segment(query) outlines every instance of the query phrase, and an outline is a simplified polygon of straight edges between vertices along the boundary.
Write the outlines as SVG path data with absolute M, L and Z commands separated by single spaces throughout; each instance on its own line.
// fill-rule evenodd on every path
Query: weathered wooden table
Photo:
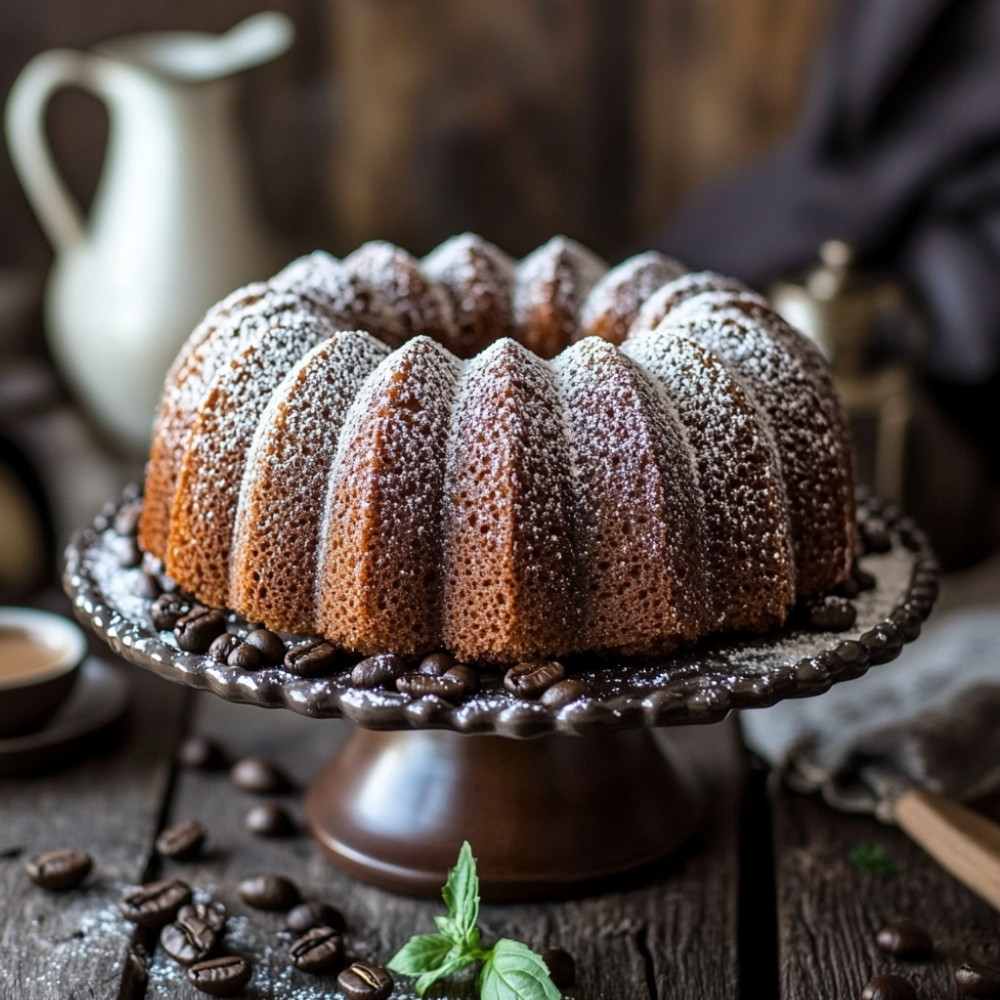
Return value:
M 287 966 L 281 917 L 248 909 L 233 890 L 240 878 L 262 871 L 280 871 L 295 880 L 306 895 L 334 902 L 348 917 L 350 953 L 386 961 L 411 933 L 431 931 L 441 904 L 396 896 L 357 882 L 331 867 L 307 835 L 275 840 L 257 839 L 243 829 L 245 813 L 260 800 L 233 787 L 226 774 L 178 769 L 173 760 L 179 741 L 190 732 L 211 735 L 235 757 L 251 753 L 273 757 L 303 785 L 328 761 L 349 725 L 230 704 L 157 679 L 125 664 L 134 689 L 128 730 L 120 745 L 48 776 L 0 779 L 0 1000 L 197 997 L 179 968 L 157 947 L 155 937 L 119 919 L 115 903 L 123 888 L 161 873 L 176 874 L 225 903 L 230 913 L 229 944 L 252 959 L 256 970 L 245 997 L 308 999 L 335 995 L 335 979 L 308 976 Z M 1000 952 L 997 914 L 942 872 L 899 833 L 866 817 L 839 815 L 816 801 L 773 787 L 743 749 L 735 720 L 661 734 L 698 769 L 710 791 L 711 807 L 703 832 L 679 858 L 585 898 L 540 904 L 483 907 L 484 935 L 516 937 L 540 950 L 559 943 L 578 959 L 578 998 L 851 1000 L 875 972 L 905 972 L 924 998 L 957 997 L 951 969 L 972 950 L 984 956 Z M 83 847 L 95 857 L 95 873 L 81 890 L 55 895 L 31 885 L 21 867 L 25 855 L 65 844 Z M 933 962 L 906 965 L 881 953 L 873 943 L 877 928 L 900 915 L 919 921 L 932 932 L 938 949 Z M 199 862 L 163 862 L 152 851 L 158 829 L 186 818 L 198 818 L 210 829 L 210 849 Z M 896 875 L 861 872 L 847 857 L 857 843 L 879 845 L 904 868 Z M 433 996 L 474 996 L 471 984 L 463 989 L 445 988 Z M 294 792 L 281 798 L 296 813 L 301 799 Z

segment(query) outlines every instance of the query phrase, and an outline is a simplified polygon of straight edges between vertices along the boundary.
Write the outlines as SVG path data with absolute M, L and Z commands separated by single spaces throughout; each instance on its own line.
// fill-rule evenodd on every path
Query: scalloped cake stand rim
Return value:
M 515 698 L 496 685 L 453 705 L 431 694 L 415 699 L 392 692 L 370 692 L 350 686 L 347 671 L 331 677 L 302 679 L 276 666 L 252 673 L 218 663 L 206 656 L 184 652 L 153 628 L 146 615 L 107 590 L 129 571 L 117 567 L 110 518 L 77 532 L 68 547 L 63 583 L 76 615 L 122 657 L 165 678 L 237 702 L 288 709 L 313 718 L 341 717 L 368 729 L 449 729 L 457 732 L 529 737 L 556 733 L 578 735 L 618 729 L 716 722 L 735 709 L 766 707 L 782 699 L 820 694 L 835 683 L 862 675 L 872 665 L 894 659 L 906 643 L 915 639 L 936 598 L 938 564 L 920 527 L 887 505 L 869 500 L 867 511 L 885 520 L 892 540 L 891 552 L 879 558 L 896 560 L 889 582 L 878 582 L 872 594 L 879 607 L 857 631 L 846 634 L 780 631 L 764 637 L 723 637 L 659 661 L 627 660 L 592 667 L 583 675 L 593 694 L 558 710 Z

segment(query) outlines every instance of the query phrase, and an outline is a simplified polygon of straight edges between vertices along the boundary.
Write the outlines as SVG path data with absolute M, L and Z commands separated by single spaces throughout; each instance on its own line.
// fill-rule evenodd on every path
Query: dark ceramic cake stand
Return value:
M 916 638 L 937 594 L 937 566 L 922 532 L 909 520 L 868 500 L 863 516 L 880 518 L 888 527 L 889 551 L 864 555 L 860 565 L 875 576 L 876 587 L 856 597 L 857 621 L 851 629 L 837 634 L 789 628 L 766 636 L 726 637 L 656 662 L 570 661 L 570 672 L 588 686 L 589 696 L 557 710 L 513 697 L 503 689 L 500 674 L 485 676 L 482 690 L 454 706 L 432 695 L 419 698 L 352 688 L 349 668 L 325 679 L 302 679 L 277 666 L 249 673 L 179 649 L 170 633 L 157 633 L 148 617 L 150 600 L 137 595 L 141 570 L 121 568 L 121 542 L 106 517 L 76 535 L 68 550 L 64 583 L 77 615 L 124 658 L 166 678 L 238 702 L 291 710 L 315 718 L 345 717 L 358 727 L 340 752 L 309 787 L 304 808 L 313 835 L 336 864 L 363 879 L 397 891 L 437 895 L 463 839 L 473 844 L 486 898 L 507 899 L 555 895 L 668 855 L 698 827 L 700 790 L 652 737 L 650 727 L 716 722 L 733 710 L 768 706 L 783 698 L 811 696 L 897 656 L 904 644 Z

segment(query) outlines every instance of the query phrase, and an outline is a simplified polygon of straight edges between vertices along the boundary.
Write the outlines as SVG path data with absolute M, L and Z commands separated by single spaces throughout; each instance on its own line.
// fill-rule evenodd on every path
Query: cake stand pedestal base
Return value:
M 365 880 L 394 891 L 437 897 L 464 839 L 470 842 L 476 855 L 483 898 L 496 901 L 556 896 L 578 891 L 585 884 L 661 858 L 678 848 L 698 827 L 702 800 L 693 782 L 645 728 L 583 736 L 551 736 L 527 740 L 435 730 L 381 731 L 357 729 L 336 758 L 309 787 L 305 804 L 306 819 L 315 838 L 337 866 Z

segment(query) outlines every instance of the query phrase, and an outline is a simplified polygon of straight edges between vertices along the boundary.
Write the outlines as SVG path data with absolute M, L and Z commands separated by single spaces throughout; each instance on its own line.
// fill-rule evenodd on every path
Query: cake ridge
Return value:
M 307 352 L 277 386 L 262 414 L 249 449 L 237 509 L 229 578 L 229 604 L 243 609 L 249 617 L 282 631 L 303 632 L 311 630 L 314 618 L 317 554 L 335 449 L 350 406 L 390 348 L 365 331 L 339 331 Z
M 846 425 L 821 354 L 741 282 L 709 272 L 689 272 L 661 253 L 640 254 L 610 268 L 586 247 L 558 235 L 517 263 L 478 235 L 464 232 L 419 259 L 383 240 L 365 244 L 342 261 L 320 250 L 298 258 L 268 281 L 238 290 L 208 311 L 168 373 L 151 452 L 140 541 L 197 600 L 234 609 L 277 630 L 318 633 L 359 654 L 390 650 L 412 656 L 441 648 L 466 661 L 503 662 L 584 652 L 606 655 L 662 653 L 717 630 L 770 628 L 782 623 L 794 601 L 827 592 L 848 573 L 854 553 L 853 481 Z

